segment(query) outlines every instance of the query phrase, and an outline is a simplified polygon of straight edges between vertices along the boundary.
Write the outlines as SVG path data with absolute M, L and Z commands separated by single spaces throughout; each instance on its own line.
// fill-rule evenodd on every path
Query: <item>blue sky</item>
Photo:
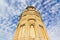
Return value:
M 44 23 L 45 26 L 48 33 L 48 35 L 50 39 L 51 40 L 60 40 L 60 0 L 0 0 L 0 40 L 12 40 L 13 35 L 17 25 L 18 21 L 23 10 L 28 6 L 34 6 L 39 13 L 40 11 L 40 14 Z

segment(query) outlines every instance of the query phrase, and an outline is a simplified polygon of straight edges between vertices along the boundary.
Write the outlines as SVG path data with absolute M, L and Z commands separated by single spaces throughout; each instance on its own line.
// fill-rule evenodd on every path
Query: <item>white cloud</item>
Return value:
M 58 20 L 57 24 L 52 26 L 50 25 L 51 26 L 47 28 L 47 31 L 49 35 L 50 40 L 60 40 L 60 23 L 59 25 L 60 22 Z
M 0 5 L 3 5 L 4 4 L 4 0 L 0 0 Z

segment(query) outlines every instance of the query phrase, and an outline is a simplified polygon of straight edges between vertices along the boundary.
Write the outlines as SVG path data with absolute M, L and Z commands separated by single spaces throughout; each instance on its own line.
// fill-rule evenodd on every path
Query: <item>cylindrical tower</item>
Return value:
M 46 30 L 43 23 L 40 15 L 39 12 L 37 12 L 35 8 L 33 6 L 29 6 L 24 10 L 26 11 L 22 12 L 22 14 L 19 21 L 18 20 L 18 25 L 14 34 L 13 40 L 49 40 L 48 37 Z

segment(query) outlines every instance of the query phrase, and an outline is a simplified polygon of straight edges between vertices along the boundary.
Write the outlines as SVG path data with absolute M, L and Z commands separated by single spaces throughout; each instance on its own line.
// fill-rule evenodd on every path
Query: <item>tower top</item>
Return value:
M 32 6 L 28 6 L 26 9 L 30 8 L 34 8 L 34 9 L 36 8 Z
M 38 15 L 36 16 L 40 17 L 40 13 L 38 12 L 37 11 L 35 7 L 31 6 L 27 6 L 26 8 L 21 15 L 21 16 L 30 15 Z M 20 18 L 21 18 L 21 17 L 20 16 Z
M 26 9 L 32 11 L 32 10 L 36 10 L 35 7 L 31 6 L 27 6 L 29 7 L 26 7 Z

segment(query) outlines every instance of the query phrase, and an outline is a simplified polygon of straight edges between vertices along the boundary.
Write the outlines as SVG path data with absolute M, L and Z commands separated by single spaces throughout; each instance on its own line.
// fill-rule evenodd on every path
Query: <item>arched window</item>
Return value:
M 33 23 L 32 25 L 31 23 L 30 27 L 34 27 Z
M 31 38 L 35 38 L 35 34 L 34 25 L 32 23 L 30 26 L 30 36 Z

